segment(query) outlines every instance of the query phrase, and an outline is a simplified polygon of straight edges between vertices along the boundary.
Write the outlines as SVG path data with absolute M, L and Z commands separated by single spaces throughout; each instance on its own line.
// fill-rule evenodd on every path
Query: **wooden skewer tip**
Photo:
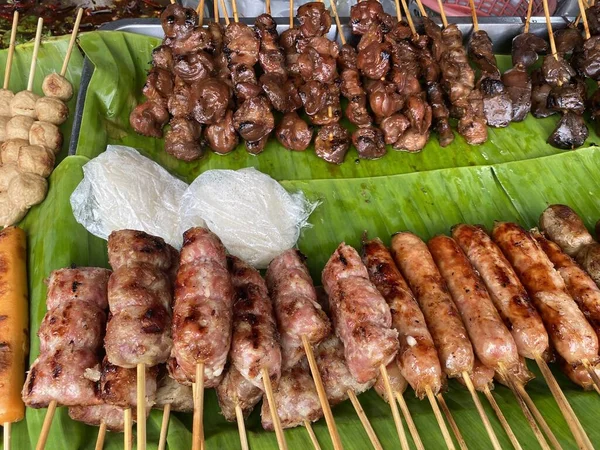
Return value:
M 277 405 L 275 401 L 274 396 L 273 390 L 269 374 L 267 368 L 263 366 L 262 373 L 262 378 L 269 407 L 275 431 L 278 444 L 280 450 L 287 450 L 287 444 L 283 430 L 278 413 Z
M 203 410 L 204 404 L 204 362 L 199 362 L 196 364 L 195 379 L 195 383 L 193 383 L 193 396 L 194 402 L 193 423 L 193 427 L 192 450 L 200 450 L 204 448 Z
M 354 391 L 348 389 L 347 394 L 365 430 L 374 449 L 375 450 L 384 450 L 367 416 Z
M 467 372 L 463 372 L 462 377 L 472 397 L 481 419 L 487 432 L 490 439 L 495 450 L 501 450 L 501 446 L 488 418 L 484 409 L 475 390 L 469 375 Z
M 392 412 L 392 414 L 396 428 L 401 445 L 403 450 L 409 450 L 409 447 L 406 435 L 399 412 L 397 403 L 394 400 L 395 397 L 393 392 L 386 367 L 382 364 L 379 369 L 383 380 L 386 391 L 387 396 Z
M 166 445 L 167 437 L 170 418 L 171 404 L 167 404 L 164 406 L 159 439 L 158 450 L 166 450 Z

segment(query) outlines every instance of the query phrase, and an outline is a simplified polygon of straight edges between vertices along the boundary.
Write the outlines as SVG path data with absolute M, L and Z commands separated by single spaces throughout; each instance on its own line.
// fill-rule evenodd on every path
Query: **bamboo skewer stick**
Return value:
M 221 5 L 224 12 L 224 19 L 227 26 L 228 24 L 229 26 L 230 22 L 227 11 L 226 6 L 224 0 L 220 0 Z
M 554 39 L 552 27 L 547 0 L 543 0 L 543 4 L 546 22 L 552 54 L 556 60 L 558 60 L 558 56 L 555 41 Z
M 163 415 L 161 424 L 161 428 L 159 438 L 158 450 L 166 450 L 166 444 L 171 408 L 171 404 L 166 404 L 163 410 Z
M 582 362 L 593 382 L 594 390 L 595 388 L 596 392 L 600 393 L 600 380 L 594 368 L 589 362 L 588 360 L 587 360 L 582 361 Z
M 391 386 L 386 366 L 382 364 L 379 369 L 383 380 L 388 400 L 392 410 L 392 413 L 397 432 L 400 440 L 401 446 L 403 450 L 409 450 L 409 447 L 406 435 L 399 412 L 397 403 L 394 400 L 394 395 Z
M 438 404 L 436 400 L 434 395 L 428 386 L 426 389 L 426 394 L 432 408 L 435 417 L 445 442 L 448 450 L 455 450 L 455 447 L 445 422 Z
M 76 42 L 76 39 L 81 21 L 83 14 L 83 8 L 79 8 L 76 18 L 66 54 L 63 63 L 61 70 L 60 75 L 64 77 L 66 73 L 68 65 L 74 46 Z
M 508 436 L 515 450 L 523 450 L 517 438 L 505 417 L 503 413 L 492 394 L 489 388 L 484 389 L 484 395 L 485 395 L 492 408 L 495 412 L 504 430 Z
M 582 14 L 580 12 L 577 17 L 573 24 L 574 27 L 577 27 L 582 18 Z M 583 3 L 584 7 L 587 8 L 590 6 L 593 6 L 594 2 L 594 0 L 591 1 L 591 4 L 588 4 L 586 0 L 584 0 Z
M 578 0 L 578 2 L 580 10 L 580 15 L 583 22 L 586 40 L 591 38 L 591 36 L 588 23 L 586 14 L 585 7 L 583 4 L 583 0 Z
M 100 425 L 96 442 L 95 446 L 95 450 L 102 450 L 104 446 L 104 444 L 106 433 L 107 428 L 106 424 L 103 420 Z
M 193 416 L 193 427 L 192 450 L 204 450 L 204 444 L 203 414 L 204 400 L 204 362 L 199 362 L 196 364 L 195 383 L 192 384 L 193 390 L 194 407 Z
M 271 15 L 271 7 L 270 0 L 266 0 L 266 13 L 270 15 Z
M 421 1 L 422 0 L 416 0 L 417 2 L 418 7 L 420 12 L 423 17 L 428 17 L 427 13 Z
M 11 443 L 12 431 L 11 433 L 12 423 L 10 422 L 5 422 L 3 425 L 3 448 L 6 450 L 10 450 L 11 448 Z
M 478 397 L 468 373 L 463 371 L 462 377 L 471 395 L 479 414 L 482 421 L 490 439 L 495 450 L 501 450 L 500 444 L 483 407 Z
M 535 404 L 522 385 L 523 384 L 515 383 L 515 386 L 519 395 L 517 398 L 521 398 L 526 405 L 525 410 L 529 412 L 535 419 L 554 448 L 556 450 L 562 450 L 562 447 L 556 438 Z M 547 443 L 541 446 L 546 449 L 550 448 Z M 546 442 L 542 435 L 542 440 L 538 439 L 541 444 Z
M 402 14 L 399 2 L 399 0 L 395 0 L 395 4 L 397 16 L 397 20 L 399 23 L 402 19 Z M 407 18 L 410 18 L 410 12 L 407 10 L 406 9 Z M 410 20 L 412 20 L 411 18 Z
M 133 441 L 132 431 L 133 425 L 132 412 L 131 408 L 125 408 L 124 411 L 124 450 L 132 450 L 132 439 Z
M 289 3 L 289 28 L 292 29 L 294 28 L 294 0 L 290 0 Z
M 532 12 L 533 4 L 533 0 L 529 0 L 528 5 L 527 14 L 525 24 L 524 33 L 528 33 L 529 31 L 530 23 Z
M 3 89 L 8 89 L 9 84 L 13 58 L 14 56 L 16 36 L 18 25 L 19 16 L 19 12 L 15 10 L 13 17 L 10 39 L 9 48 L 5 70 L 4 77 Z
M 236 421 L 238 426 L 238 430 L 240 437 L 240 442 L 242 450 L 249 450 L 246 430 L 244 420 L 243 412 L 236 397 L 235 411 L 236 417 Z
M 474 29 L 475 32 L 479 31 L 478 21 L 476 9 L 474 2 L 474 0 L 469 0 L 470 7 L 472 16 L 472 18 Z
M 238 24 L 239 20 L 237 6 L 236 0 L 232 0 L 232 7 L 234 22 Z
M 400 0 L 402 1 L 402 5 L 405 11 L 406 17 L 407 15 L 407 20 L 413 36 L 418 36 L 412 17 L 408 8 L 406 0 Z M 396 0 L 398 11 L 399 11 L 399 8 L 398 1 Z M 400 11 L 397 16 L 401 17 Z M 400 21 L 400 17 L 398 20 Z
M 313 352 L 307 337 L 303 334 L 302 341 L 312 375 L 326 422 L 333 445 L 336 450 L 343 448 L 335 420 L 330 407 L 325 389 L 323 385 L 319 369 Z
M 304 420 L 304 425 L 308 433 L 315 450 L 321 450 L 321 448 L 315 433 L 310 422 L 308 420 Z
M 287 444 L 281 424 L 279 416 L 277 412 L 277 406 L 274 397 L 273 390 L 270 379 L 268 371 L 264 366 L 262 372 L 262 376 L 263 384 L 265 388 L 265 393 L 269 404 L 269 408 L 271 415 L 275 431 L 278 444 L 280 450 L 287 450 Z
M 36 32 L 33 52 L 28 81 L 27 87 L 27 91 L 31 92 L 33 88 L 33 84 L 34 80 L 38 54 L 41 40 L 41 35 L 43 27 L 43 20 L 41 17 L 38 19 Z
M 448 407 L 442 394 L 438 394 L 437 399 L 442 410 L 449 424 L 458 443 L 461 450 L 468 450 L 466 443 L 459 429 L 449 408 Z
M 137 364 L 137 450 L 146 450 L 146 375 L 146 369 L 145 364 Z
M 384 450 L 378 438 L 355 393 L 355 392 L 349 389 L 347 393 L 352 404 L 369 438 L 372 445 L 375 450 Z
M 559 407 L 580 449 L 588 449 L 592 450 L 594 448 L 582 426 L 553 375 L 545 361 L 541 358 L 536 358 L 536 361 Z
M 204 13 L 205 0 L 200 0 L 198 5 L 196 9 L 196 11 L 199 17 L 198 20 L 198 22 L 201 29 L 203 27 Z
M 440 13 L 442 21 L 443 26 L 445 29 L 448 25 L 447 19 L 443 5 L 442 0 L 437 0 L 439 9 L 440 9 Z
M 330 1 L 336 24 L 341 43 L 344 45 L 346 44 L 346 40 L 344 35 L 343 32 L 342 27 L 339 16 L 337 11 L 337 7 L 335 4 L 335 0 Z
M 400 406 L 400 408 L 405 419 L 410 432 L 416 447 L 417 447 L 417 450 L 425 450 L 417 428 L 413 420 L 409 409 L 403 396 L 400 392 L 395 392 L 395 397 Z

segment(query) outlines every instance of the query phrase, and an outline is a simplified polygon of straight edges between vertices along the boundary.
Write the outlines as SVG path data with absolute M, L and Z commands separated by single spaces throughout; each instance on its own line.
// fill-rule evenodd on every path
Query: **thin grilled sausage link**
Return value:
M 450 377 L 458 377 L 464 372 L 472 372 L 474 362 L 474 353 L 462 320 L 445 283 L 431 256 L 426 244 L 417 236 L 409 232 L 404 232 L 393 235 L 391 246 L 393 258 L 415 295 L 423 313 L 428 328 L 433 338 L 444 372 Z
M 539 356 L 547 355 L 549 351 L 549 338 L 541 318 L 531 302 L 530 298 L 510 264 L 497 246 L 482 228 L 475 226 L 463 224 L 453 227 L 452 235 L 482 278 L 493 302 L 505 324 L 511 332 L 520 355 L 527 358 L 534 359 Z

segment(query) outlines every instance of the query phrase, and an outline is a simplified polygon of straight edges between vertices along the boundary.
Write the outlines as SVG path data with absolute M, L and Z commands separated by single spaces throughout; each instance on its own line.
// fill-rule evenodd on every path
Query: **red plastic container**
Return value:
M 512 16 L 525 17 L 527 13 L 528 2 L 520 0 L 476 0 L 474 1 L 478 16 Z M 471 11 L 469 4 L 469 0 L 443 0 L 444 10 L 447 16 L 471 16 Z M 544 16 L 542 0 L 533 0 L 534 2 L 532 13 L 533 16 Z M 437 0 L 422 0 L 422 3 L 428 8 L 439 13 L 439 9 Z M 557 5 L 557 0 L 548 0 L 550 16 L 554 13 Z

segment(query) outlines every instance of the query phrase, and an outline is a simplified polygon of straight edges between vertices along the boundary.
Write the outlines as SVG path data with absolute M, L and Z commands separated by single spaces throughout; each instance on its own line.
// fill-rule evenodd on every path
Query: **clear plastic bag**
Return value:
M 161 237 L 168 243 L 177 248 L 181 248 L 182 240 L 179 225 L 179 205 L 187 184 L 173 176 L 158 164 L 142 155 L 135 149 L 122 146 L 108 146 L 107 151 L 83 166 L 84 178 L 72 194 L 70 201 L 76 220 L 95 236 L 106 239 L 112 231 L 122 229 L 132 229 L 144 231 L 150 234 Z
M 185 192 L 181 203 L 180 224 L 182 232 L 193 226 L 197 226 L 204 221 L 209 229 L 219 236 L 230 253 L 241 258 L 257 268 L 266 268 L 272 259 L 284 251 L 295 246 L 302 228 L 308 226 L 307 219 L 318 204 L 307 201 L 302 191 L 290 195 L 275 179 L 252 168 L 237 170 L 211 170 L 200 175 Z

